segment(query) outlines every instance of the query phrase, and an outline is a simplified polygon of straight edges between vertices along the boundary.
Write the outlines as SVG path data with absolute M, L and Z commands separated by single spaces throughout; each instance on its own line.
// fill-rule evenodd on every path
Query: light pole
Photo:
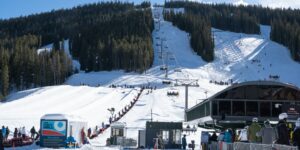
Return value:
M 108 108 L 107 110 L 109 111 L 111 115 L 111 119 L 113 119 L 114 114 L 115 110 L 115 108 L 111 107 L 113 108 Z

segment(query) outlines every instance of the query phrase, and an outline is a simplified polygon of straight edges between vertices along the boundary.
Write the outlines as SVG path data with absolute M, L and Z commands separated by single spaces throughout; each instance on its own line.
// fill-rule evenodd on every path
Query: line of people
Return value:
M 113 84 L 108 86 L 110 87 L 108 88 L 118 88 L 116 87 L 125 88 L 134 88 L 138 87 L 144 89 L 156 90 L 156 86 L 144 85 L 139 86 L 135 85 L 126 85 L 128 84 L 122 85 L 117 85 Z
M 144 89 L 145 88 L 141 88 L 138 94 L 128 105 L 124 106 L 124 108 L 117 113 L 117 116 L 116 114 L 112 117 L 109 118 L 109 122 L 110 124 L 119 120 L 131 109 L 138 100 L 140 96 Z
M 211 135 L 210 141 L 220 142 L 222 141 L 227 143 L 240 142 L 254 143 L 261 144 L 277 144 L 291 146 L 298 146 L 298 149 L 300 149 L 300 118 L 298 118 L 296 122 L 294 127 L 287 123 L 288 114 L 284 113 L 283 113 L 279 115 L 279 121 L 277 125 L 273 127 L 270 122 L 269 120 L 264 121 L 263 128 L 258 122 L 258 118 L 253 118 L 252 121 L 251 125 L 245 127 L 244 129 L 238 130 L 237 134 L 231 129 L 230 128 L 224 131 L 217 136 L 215 132 L 212 136 Z

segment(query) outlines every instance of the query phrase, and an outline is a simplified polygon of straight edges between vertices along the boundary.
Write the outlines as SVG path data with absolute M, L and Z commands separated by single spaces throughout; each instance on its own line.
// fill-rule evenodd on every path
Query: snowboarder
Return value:
M 31 135 L 31 138 L 34 139 L 36 131 L 34 127 L 35 126 L 33 126 L 30 131 Z
M 186 135 L 184 134 L 182 138 L 182 149 L 186 149 L 187 143 L 186 139 Z

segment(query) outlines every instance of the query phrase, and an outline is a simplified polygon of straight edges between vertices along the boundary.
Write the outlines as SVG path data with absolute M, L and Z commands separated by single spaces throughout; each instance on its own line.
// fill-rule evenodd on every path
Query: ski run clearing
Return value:
M 229 85 L 217 85 L 209 81 L 240 82 L 256 80 L 270 80 L 268 75 L 278 75 L 280 81 L 300 86 L 300 64 L 292 60 L 288 49 L 281 45 L 271 41 L 269 38 L 270 26 L 261 26 L 261 35 L 251 35 L 229 32 L 216 29 L 212 29 L 215 41 L 215 60 L 211 63 L 206 63 L 198 56 L 193 51 L 189 44 L 189 37 L 187 33 L 175 27 L 169 22 L 164 21 L 162 17 L 162 9 L 154 8 L 152 13 L 160 18 L 155 18 L 156 21 L 160 20 L 160 30 L 157 22 L 153 35 L 153 46 L 155 50 L 154 66 L 142 74 L 132 73 L 124 73 L 123 71 L 99 72 L 95 72 L 87 73 L 81 72 L 70 77 L 64 85 L 43 87 L 14 93 L 8 96 L 8 100 L 4 103 L 0 103 L 0 124 L 12 128 L 25 126 L 28 131 L 33 126 L 39 129 L 39 122 L 42 115 L 52 113 L 61 113 L 81 116 L 87 120 L 89 127 L 94 128 L 96 125 L 101 126 L 102 121 L 107 123 L 110 115 L 108 108 L 114 107 L 117 112 L 130 103 L 134 97 L 138 94 L 139 86 L 151 86 L 157 89 L 152 91 L 145 89 L 140 98 L 135 105 L 120 121 L 127 123 L 127 137 L 137 139 L 139 129 L 144 129 L 146 121 L 150 120 L 152 111 L 154 121 L 171 121 L 175 122 L 184 120 L 184 87 L 180 86 L 164 85 L 162 83 L 165 79 L 165 71 L 160 70 L 160 67 L 168 65 L 168 80 L 175 82 L 176 79 L 187 81 L 198 80 L 199 87 L 190 87 L 188 96 L 189 100 L 189 108 L 206 98 L 220 91 Z M 109 137 L 110 131 L 108 130 L 98 137 L 90 141 L 91 145 L 86 145 L 81 149 L 89 149 L 102 147 L 100 149 L 114 149 L 114 147 L 105 147 L 105 140 Z M 196 133 L 190 134 L 187 138 L 188 143 L 192 139 L 196 140 L 197 145 L 200 139 L 199 135 L 202 129 L 199 128 Z M 111 84 L 118 85 L 134 85 L 136 88 L 109 88 Z M 179 96 L 167 96 L 167 92 L 171 90 L 175 90 L 179 92 Z M 16 148 L 19 149 L 39 149 L 39 147 L 33 145 L 31 146 Z M 161 46 L 164 50 L 161 54 Z

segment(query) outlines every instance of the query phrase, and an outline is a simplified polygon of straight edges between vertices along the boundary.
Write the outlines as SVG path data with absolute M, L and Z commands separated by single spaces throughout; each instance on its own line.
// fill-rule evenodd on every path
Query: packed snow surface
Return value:
M 164 85 L 161 82 L 167 80 L 174 83 L 177 79 L 182 82 L 190 82 L 197 81 L 200 87 L 189 87 L 189 108 L 200 102 L 204 99 L 226 88 L 228 86 L 210 83 L 210 81 L 236 82 L 240 82 L 256 80 L 270 80 L 268 75 L 278 75 L 280 81 L 300 86 L 300 64 L 292 60 L 288 49 L 281 45 L 269 40 L 270 26 L 261 26 L 261 35 L 250 35 L 213 29 L 215 42 L 215 60 L 210 63 L 203 61 L 200 56 L 196 55 L 189 43 L 189 34 L 175 27 L 169 22 L 163 20 L 162 15 L 162 9 L 154 8 L 153 12 L 155 17 L 155 29 L 153 32 L 153 46 L 155 50 L 154 66 L 142 74 L 132 73 L 125 73 L 124 71 L 98 72 L 85 73 L 81 72 L 70 77 L 68 81 L 64 85 L 43 87 L 14 93 L 8 96 L 8 100 L 4 103 L 0 103 L 0 125 L 8 126 L 12 129 L 16 127 L 25 126 L 28 131 L 33 126 L 39 129 L 39 120 L 44 114 L 59 113 L 80 116 L 88 121 L 88 126 L 93 128 L 103 122 L 107 123 L 110 115 L 108 108 L 114 107 L 117 112 L 121 110 L 135 98 L 139 90 L 139 86 L 146 86 L 157 87 L 152 91 L 147 89 L 143 92 L 135 106 L 119 121 L 127 123 L 127 129 L 126 136 L 132 138 L 137 139 L 139 129 L 144 129 L 146 121 L 150 120 L 152 111 L 153 121 L 171 121 L 175 122 L 184 120 L 184 87 L 180 86 Z M 90 141 L 91 145 L 86 146 L 83 148 L 98 147 L 105 146 L 105 140 L 109 137 L 110 131 L 105 131 L 102 135 L 95 139 Z M 195 139 L 198 144 L 200 128 L 196 134 L 191 134 L 186 140 Z M 167 96 L 167 91 L 178 91 L 180 96 Z M 159 69 L 163 66 L 168 66 L 168 77 L 165 76 L 165 71 Z M 136 88 L 124 88 L 125 86 L 132 85 Z M 118 88 L 110 88 L 113 83 Z

